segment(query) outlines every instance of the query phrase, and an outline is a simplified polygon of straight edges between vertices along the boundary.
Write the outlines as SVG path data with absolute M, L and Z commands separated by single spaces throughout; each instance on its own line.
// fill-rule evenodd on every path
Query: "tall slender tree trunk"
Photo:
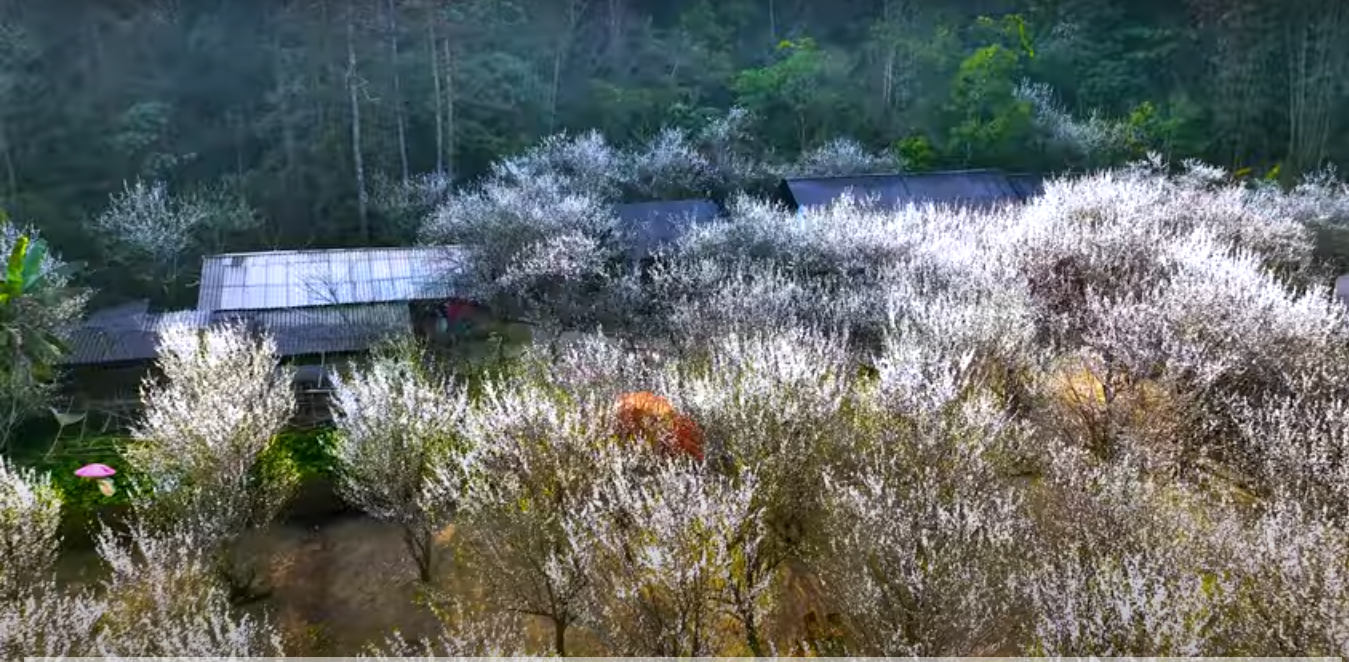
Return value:
M 1342 99 L 1341 87 L 1349 52 L 1343 47 L 1346 13 L 1342 3 L 1337 0 L 1329 3 L 1313 3 L 1315 7 L 1308 7 L 1291 21 L 1287 33 L 1288 50 L 1285 55 L 1289 67 L 1288 146 L 1289 175 L 1301 175 L 1320 166 L 1324 159 L 1333 124 L 1332 119 L 1334 109 Z
M 775 45 L 778 41 L 778 34 L 776 18 L 775 0 L 768 0 L 768 6 L 770 37 Z
M 354 16 L 349 14 L 347 20 L 347 57 L 348 69 L 347 73 L 348 91 L 351 109 L 351 133 L 353 162 L 358 204 L 359 230 L 360 237 L 363 242 L 369 242 L 368 199 L 367 195 L 362 147 L 362 141 L 358 75 L 358 62 L 355 47 L 355 37 Z M 354 4 L 350 11 L 354 13 Z
M 608 22 L 608 42 L 607 46 L 610 65 L 615 74 L 620 70 L 624 53 L 623 34 L 624 13 L 623 0 L 608 0 L 607 16 Z
M 244 177 L 245 167 L 245 148 L 247 128 L 247 123 L 243 109 L 231 115 L 233 126 L 234 139 L 236 176 L 240 178 Z
M 555 132 L 557 116 L 561 69 L 563 56 L 563 46 L 559 45 L 554 55 L 548 106 L 549 107 L 548 124 L 548 133 L 551 134 Z
M 295 182 L 295 174 L 298 161 L 296 136 L 291 104 L 292 82 L 291 74 L 286 68 L 282 51 L 281 39 L 277 37 L 274 42 L 275 55 L 274 60 L 276 84 L 280 89 L 278 100 L 280 115 L 280 124 L 284 162 L 283 180 L 287 185 L 288 191 Z
M 410 177 L 410 173 L 406 135 L 406 124 L 403 98 L 401 88 L 401 78 L 399 70 L 399 55 L 398 26 L 396 9 L 393 0 L 386 0 L 386 9 L 388 13 L 389 44 L 390 54 L 390 65 L 392 73 L 393 103 L 400 161 L 402 182 L 406 186 Z
M 427 42 L 430 53 L 431 70 L 434 88 L 434 107 L 436 139 L 436 173 L 445 173 L 444 124 L 441 72 L 440 70 L 438 41 L 435 34 L 432 16 L 428 14 L 427 23 Z
M 445 171 L 452 179 L 455 171 L 456 131 L 456 101 L 454 79 L 454 62 L 450 39 L 447 37 L 443 43 L 444 57 L 442 66 L 444 70 L 445 118 L 444 124 L 445 142 Z
M 320 25 L 322 29 L 318 30 L 318 45 L 317 61 L 322 63 L 315 74 L 314 83 L 315 89 L 327 92 L 335 92 L 334 88 L 337 84 L 337 67 L 331 64 L 335 58 L 333 54 L 332 36 L 334 21 L 328 0 L 319 0 Z M 315 126 L 321 135 L 327 133 L 336 120 L 339 95 L 323 93 L 312 95 L 315 113 Z M 309 208 L 309 237 L 314 237 L 316 229 L 320 228 L 325 216 L 324 203 L 324 195 L 313 195 Z
M 8 137 L 8 127 L 0 122 L 0 157 L 3 161 L 5 171 L 6 193 L 6 200 L 12 204 L 18 192 L 17 173 L 12 147 Z
M 283 160 L 281 182 L 288 195 L 282 196 L 283 210 L 278 219 L 269 214 L 263 224 L 261 239 L 269 245 L 277 243 L 280 239 L 283 227 L 296 222 L 304 211 L 295 204 L 307 198 L 302 180 L 298 176 L 298 159 L 293 95 L 296 78 L 287 63 L 280 27 L 272 39 L 274 76 L 274 84 L 277 89 L 276 102 L 278 106 Z M 272 19 L 278 26 L 282 23 L 283 15 L 279 13 Z

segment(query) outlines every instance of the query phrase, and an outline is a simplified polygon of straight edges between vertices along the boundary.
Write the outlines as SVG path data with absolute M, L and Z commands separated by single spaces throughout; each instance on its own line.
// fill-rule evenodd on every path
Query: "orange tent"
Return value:
M 689 417 L 676 411 L 667 399 L 650 392 L 634 392 L 620 396 L 615 407 L 619 435 L 625 438 L 642 438 L 665 454 L 684 453 L 701 461 L 703 457 L 703 434 L 698 425 Z

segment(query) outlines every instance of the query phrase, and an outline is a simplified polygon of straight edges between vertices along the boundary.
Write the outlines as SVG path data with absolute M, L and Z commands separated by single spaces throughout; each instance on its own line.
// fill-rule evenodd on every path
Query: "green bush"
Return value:
M 93 522 L 101 510 L 111 507 L 126 507 L 130 506 L 129 487 L 139 476 L 122 455 L 121 450 L 130 439 L 110 436 L 63 441 L 59 453 L 47 458 L 37 455 L 17 459 L 19 463 L 41 472 L 50 473 L 63 502 L 63 517 L 68 522 L 81 525 Z M 287 457 L 302 481 L 331 478 L 335 466 L 329 451 L 331 430 L 327 428 L 285 431 L 276 440 L 276 450 Z M 113 480 L 117 489 L 112 496 L 103 496 L 95 481 L 78 477 L 74 474 L 78 468 L 93 463 L 103 463 L 118 471 Z
M 335 466 L 331 452 L 331 437 L 333 430 L 327 426 L 304 430 L 293 430 L 282 432 L 276 439 L 276 450 L 287 453 L 298 472 L 302 482 L 314 479 L 326 479 L 334 476 Z
M 49 458 L 40 457 L 20 458 L 21 463 L 38 471 L 50 473 L 54 484 L 62 498 L 64 520 L 82 524 L 91 523 L 102 509 L 110 507 L 126 507 L 130 504 L 127 486 L 137 478 L 137 474 L 124 459 L 120 451 L 127 439 L 110 436 L 63 441 L 60 452 Z M 95 481 L 75 476 L 75 470 L 92 463 L 103 463 L 118 471 L 113 479 L 116 490 L 112 496 L 102 495 Z

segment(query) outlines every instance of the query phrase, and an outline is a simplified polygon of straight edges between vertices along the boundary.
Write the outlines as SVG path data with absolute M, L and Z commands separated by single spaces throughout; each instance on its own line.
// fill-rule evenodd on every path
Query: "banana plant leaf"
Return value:
M 21 235 L 11 250 L 6 263 L 4 277 L 0 284 L 0 350 L 14 361 L 25 360 L 34 376 L 44 380 L 50 378 L 54 366 L 68 349 L 59 337 L 49 331 L 24 322 L 26 316 L 57 304 L 62 298 L 75 294 L 71 288 L 44 288 L 45 280 L 41 270 L 48 251 L 45 242 Z
M 30 241 L 27 236 L 20 236 L 11 250 L 7 263 L 4 291 L 12 297 L 20 294 L 23 290 L 23 272 Z
M 47 250 L 45 242 L 40 239 L 29 244 L 28 249 L 21 267 L 21 291 L 25 293 L 33 291 L 42 281 L 41 265 L 46 256 Z

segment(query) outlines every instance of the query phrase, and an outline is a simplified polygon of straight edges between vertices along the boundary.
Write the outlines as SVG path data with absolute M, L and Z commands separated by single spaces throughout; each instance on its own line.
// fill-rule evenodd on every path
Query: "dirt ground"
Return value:
M 245 554 L 266 568 L 260 575 L 271 593 L 247 610 L 262 613 L 279 626 L 287 640 L 287 654 L 295 656 L 352 656 L 371 643 L 381 643 L 396 630 L 413 639 L 437 633 L 440 629 L 434 613 L 418 602 L 415 571 L 405 552 L 398 528 L 352 513 L 317 522 L 293 521 L 278 523 L 244 542 Z M 789 578 L 777 618 L 770 625 L 772 640 L 789 641 L 800 636 L 812 604 L 817 602 L 818 589 L 808 577 L 788 569 Z M 69 586 L 97 581 L 104 568 L 93 549 L 83 548 L 65 552 L 58 567 L 58 577 Z M 548 654 L 552 627 L 543 620 L 530 622 L 524 635 L 532 653 Z M 568 632 L 569 654 L 604 655 L 593 635 L 575 627 Z M 438 582 L 460 597 L 475 592 L 468 578 L 457 576 L 447 555 L 440 566 L 448 571 Z M 453 532 L 448 529 L 443 537 L 447 543 Z

